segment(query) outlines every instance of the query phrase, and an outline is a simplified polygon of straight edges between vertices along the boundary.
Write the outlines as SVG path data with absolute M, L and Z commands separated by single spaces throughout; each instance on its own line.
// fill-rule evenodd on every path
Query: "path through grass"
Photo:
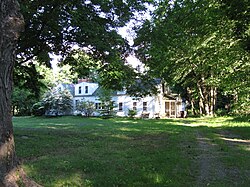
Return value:
M 17 153 L 18 157 L 22 159 L 23 167 L 29 176 L 42 185 L 50 187 L 67 186 L 208 186 L 247 186 L 250 182 L 250 159 L 249 155 L 250 149 L 250 125 L 247 119 L 242 121 L 231 118 L 205 118 L 153 120 L 132 120 L 120 118 L 116 119 L 83 118 L 77 117 L 45 118 L 19 117 L 13 118 L 15 129 L 15 136 Z

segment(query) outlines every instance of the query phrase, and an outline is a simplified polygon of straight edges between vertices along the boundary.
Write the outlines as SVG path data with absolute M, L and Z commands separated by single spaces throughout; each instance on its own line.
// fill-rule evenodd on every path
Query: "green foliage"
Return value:
M 45 114 L 45 110 L 44 106 L 42 102 L 38 102 L 36 103 L 32 106 L 31 113 L 35 116 L 43 116 Z
M 41 64 L 51 67 L 50 60 L 51 62 L 50 54 L 61 55 L 63 58 L 71 54 L 73 44 L 77 45 L 84 51 L 95 59 L 101 60 L 104 63 L 109 63 L 118 57 L 123 60 L 129 47 L 126 40 L 121 37 L 117 32 L 117 28 L 125 26 L 134 16 L 137 13 L 145 10 L 145 3 L 152 1 L 150 0 L 142 0 L 118 1 L 114 0 L 110 1 L 104 1 L 100 0 L 90 1 L 74 0 L 70 1 L 66 0 L 43 0 L 45 1 L 35 0 L 29 1 L 23 0 L 19 0 L 22 12 L 25 22 L 25 32 L 22 33 L 17 48 L 17 60 L 15 70 L 15 84 L 19 85 L 18 80 L 26 80 L 25 84 L 29 84 L 33 92 L 39 92 L 39 85 L 38 73 L 34 67 L 33 62 L 37 61 Z M 76 69 L 81 73 L 86 73 L 86 65 Z M 69 61 L 73 63 L 73 68 L 77 68 L 74 66 L 75 61 Z
M 114 101 L 112 101 L 112 96 L 113 90 L 102 88 L 104 87 L 100 87 L 99 86 L 97 95 L 98 97 L 99 102 L 100 100 L 101 109 L 99 111 L 102 117 L 104 118 L 108 118 L 113 117 L 115 113 L 114 108 L 115 108 Z
M 250 3 L 248 0 L 233 0 L 229 1 L 225 0 L 222 0 L 221 3 L 224 10 L 225 8 L 225 11 L 229 19 L 233 20 L 235 24 L 234 25 L 234 33 L 241 41 L 243 48 L 247 50 L 248 51 L 250 51 L 250 27 L 249 28 L 250 20 L 250 13 L 249 9 Z
M 47 91 L 48 87 L 53 87 L 54 79 L 52 70 L 43 65 L 39 65 L 38 63 L 33 63 L 35 64 L 30 65 L 32 64 L 23 65 L 23 70 L 19 69 L 20 68 L 15 68 L 14 81 L 14 88 L 12 96 L 12 101 L 13 111 L 14 115 L 29 115 L 33 112 L 31 112 L 32 106 L 40 100 L 41 96 L 42 95 Z
M 126 64 L 121 60 L 117 57 L 110 63 L 106 63 L 101 66 L 98 70 L 98 75 L 97 82 L 101 85 L 106 89 L 117 90 L 122 90 L 130 85 L 134 83 L 134 79 L 136 78 L 136 74 L 134 70 L 130 65 Z
M 31 108 L 34 103 L 38 101 L 34 94 L 32 94 L 29 90 L 25 89 L 20 89 L 17 87 L 16 87 L 13 92 L 12 95 L 12 105 L 13 115 L 19 115 L 23 116 L 26 115 L 30 115 L 31 113 Z
M 129 109 L 128 111 L 128 115 L 130 118 L 134 118 L 137 113 L 137 111 L 132 109 Z
M 131 80 L 132 80 L 130 84 L 126 86 L 126 89 L 127 93 L 138 98 L 140 98 L 150 95 L 158 94 L 156 93 L 160 90 L 158 90 L 158 87 L 160 83 L 160 79 L 156 79 L 151 76 L 149 76 L 146 74 L 140 74 L 138 77 L 130 79 Z
M 76 74 L 75 78 L 83 77 L 87 77 L 93 79 L 94 81 L 96 77 L 95 76 L 96 72 L 99 68 L 101 64 L 101 62 L 92 58 L 92 57 L 85 52 L 81 50 L 77 49 L 79 50 L 72 50 L 66 57 L 59 65 L 61 68 L 66 66 L 66 64 L 69 68 L 69 72 L 72 74 Z
M 51 82 L 46 81 L 46 79 L 50 81 L 54 79 L 47 79 L 47 77 L 51 75 L 52 72 L 47 71 L 41 67 L 37 66 L 37 64 L 36 63 L 32 64 L 32 63 L 23 64 L 22 67 L 18 66 L 17 62 L 16 64 L 15 62 L 15 68 L 14 75 L 13 79 L 14 85 L 18 89 L 24 89 L 35 95 L 35 97 L 40 98 L 41 94 L 43 94 L 44 90 L 48 86 L 47 83 L 51 86 Z
M 228 16 L 228 8 L 227 3 L 224 4 L 217 0 L 209 1 L 202 0 L 198 1 L 193 1 L 177 0 L 175 1 L 160 1 L 154 13 L 153 20 L 145 22 L 141 29 L 137 31 L 138 36 L 135 42 L 137 49 L 137 55 L 141 60 L 149 69 L 148 73 L 153 76 L 162 78 L 171 86 L 181 86 L 183 89 L 180 94 L 188 96 L 190 101 L 194 99 L 199 103 L 201 113 L 209 114 L 215 109 L 216 91 L 219 88 L 228 93 L 231 91 L 229 95 L 236 90 L 235 96 L 242 98 L 237 101 L 244 100 L 245 105 L 247 102 L 246 98 L 249 98 L 249 76 L 249 54 L 242 45 L 242 41 L 235 33 L 235 20 Z
M 65 84 L 70 84 L 76 82 L 78 80 L 78 76 L 79 77 L 77 72 L 73 72 L 71 71 L 72 67 L 71 65 L 66 65 L 68 64 L 58 67 L 58 71 L 56 72 L 55 73 L 55 83 L 58 84 L 64 83 Z
M 95 104 L 94 102 L 86 101 L 81 101 L 81 103 L 80 101 L 76 107 L 76 109 L 82 113 L 84 113 L 85 118 L 86 117 L 88 117 L 92 116 L 95 110 Z
M 32 113 L 36 113 L 36 112 L 40 113 L 43 112 L 35 111 L 37 112 L 33 111 L 39 109 L 37 108 L 33 110 L 32 106 L 40 100 L 41 95 L 42 95 L 46 92 L 49 87 L 53 87 L 54 85 L 54 79 L 52 70 L 43 65 L 39 65 L 38 63 L 35 63 L 31 65 L 24 65 L 26 72 L 22 72 L 18 67 L 15 71 L 14 82 L 14 88 L 13 92 L 12 97 L 13 115 L 29 115 Z M 32 71 L 29 71 L 29 70 L 28 66 L 32 66 Z

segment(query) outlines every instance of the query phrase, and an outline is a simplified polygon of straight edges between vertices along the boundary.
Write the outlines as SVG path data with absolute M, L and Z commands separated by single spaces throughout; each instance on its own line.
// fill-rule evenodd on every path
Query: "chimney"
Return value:
M 92 82 L 91 79 L 87 78 L 83 79 L 78 79 L 78 84 L 84 82 Z

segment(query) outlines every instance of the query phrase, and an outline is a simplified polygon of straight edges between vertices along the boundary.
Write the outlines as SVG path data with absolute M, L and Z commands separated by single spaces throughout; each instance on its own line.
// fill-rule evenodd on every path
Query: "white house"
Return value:
M 141 98 L 136 98 L 127 94 L 126 91 L 117 91 L 113 93 L 112 98 L 113 103 L 114 101 L 115 107 L 116 115 L 121 117 L 128 116 L 128 111 L 133 109 L 137 111 L 136 117 L 160 118 L 179 117 L 181 114 L 181 109 L 182 101 L 180 97 L 176 94 L 171 93 L 169 90 L 170 89 L 164 90 L 162 84 L 158 84 L 159 93 L 153 96 L 148 96 Z M 66 89 L 70 88 L 73 96 L 73 112 L 71 113 L 77 114 L 76 107 L 77 103 L 81 101 L 89 101 L 95 103 L 96 109 L 98 111 L 93 114 L 95 115 L 99 115 L 98 110 L 102 108 L 100 108 L 100 103 L 98 95 L 99 85 L 88 80 L 82 80 L 77 84 L 75 84 L 72 90 L 72 83 L 70 87 L 64 84 L 58 85 L 59 89 Z

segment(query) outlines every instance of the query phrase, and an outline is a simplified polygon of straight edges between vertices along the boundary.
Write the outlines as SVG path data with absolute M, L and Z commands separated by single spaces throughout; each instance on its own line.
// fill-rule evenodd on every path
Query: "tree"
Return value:
M 76 109 L 82 113 L 84 113 L 85 118 L 86 117 L 88 117 L 92 116 L 95 110 L 95 103 L 90 101 L 82 101 L 78 103 L 76 107 Z
M 31 110 L 32 105 L 38 101 L 34 95 L 35 94 L 30 93 L 30 91 L 26 89 L 20 89 L 17 87 L 15 87 L 13 91 L 12 98 L 12 111 L 13 116 L 16 115 L 22 116 L 26 115 L 30 115 L 31 114 Z
M 39 81 L 39 84 L 35 86 L 32 88 L 28 87 L 27 86 L 27 82 L 32 81 L 28 79 L 29 80 L 23 81 L 22 79 L 18 80 L 14 80 L 14 88 L 12 96 L 12 110 L 13 115 L 30 115 L 32 106 L 36 103 L 41 99 L 40 95 L 44 94 L 48 89 L 53 87 L 55 82 L 52 70 L 43 65 L 39 65 L 36 63 L 34 63 L 36 70 L 39 74 L 41 76 L 33 77 Z M 19 72 L 19 77 L 24 76 L 24 74 L 21 73 L 23 72 Z M 37 90 L 34 94 L 33 88 Z M 25 73 L 25 76 L 29 77 Z M 15 83 L 18 82 L 18 84 Z
M 64 65 L 57 68 L 59 69 L 55 72 L 54 77 L 54 84 L 69 84 L 73 83 L 77 81 L 79 77 L 77 72 L 75 72 L 71 71 L 72 66 L 70 65 Z
M 241 40 L 242 46 L 244 50 L 250 51 L 250 35 L 249 31 L 250 17 L 250 13 L 249 9 L 250 3 L 248 0 L 232 0 L 228 1 L 226 0 L 222 0 L 218 2 L 222 5 L 222 7 L 225 11 L 227 16 L 230 20 L 234 21 L 234 35 Z
M 68 67 L 68 73 L 72 75 L 76 75 L 73 77 L 76 79 L 80 77 L 81 78 L 86 77 L 96 81 L 97 71 L 100 69 L 101 65 L 101 61 L 97 60 L 96 60 L 85 52 L 79 49 L 75 50 L 73 50 L 68 54 L 66 56 L 64 60 L 63 60 L 59 63 L 59 67 L 62 68 Z M 60 72 L 58 76 L 62 77 Z
M 244 63 L 234 69 L 230 75 L 232 76 L 227 75 L 225 79 L 224 84 L 225 94 L 233 96 L 234 100 L 236 101 L 234 107 L 233 105 L 234 110 L 238 113 L 245 113 L 250 114 L 250 104 L 249 100 L 250 96 L 250 79 L 249 81 L 250 71 L 249 54 L 250 50 L 250 34 L 249 30 L 250 18 L 250 13 L 249 9 L 250 5 L 250 2 L 246 0 L 233 0 L 229 1 L 224 0 L 220 1 L 222 6 L 225 11 L 228 18 L 234 22 L 234 26 L 233 28 L 234 34 L 241 44 L 241 54 L 244 58 Z M 245 55 L 246 52 L 248 55 Z
M 138 32 L 138 36 L 135 42 L 137 49 L 137 54 L 141 60 L 149 69 L 148 74 L 162 78 L 170 85 L 174 87 L 183 87 L 182 93 L 188 97 L 193 106 L 198 103 L 201 114 L 214 115 L 218 93 L 217 95 L 218 88 L 228 89 L 229 79 L 233 77 L 235 69 L 239 69 L 238 74 L 240 77 L 245 79 L 244 84 L 249 84 L 249 78 L 247 78 L 248 70 L 244 68 L 249 66 L 249 54 L 242 49 L 240 40 L 235 36 L 234 29 L 235 22 L 227 17 L 225 8 L 217 0 L 209 1 L 200 0 L 198 1 L 174 0 L 176 1 L 161 1 L 155 11 L 152 21 L 146 21 L 143 26 Z M 238 86 L 243 84 L 239 82 L 233 85 Z
M 45 113 L 46 112 L 44 106 L 42 102 L 38 102 L 34 104 L 33 105 L 31 109 L 31 111 L 32 115 L 37 116 L 43 116 Z
M 144 9 L 144 0 L 139 1 L 135 0 L 128 1 L 88 1 L 74 0 L 70 1 L 66 0 L 59 1 L 55 0 L 47 0 L 43 1 L 37 0 L 30 1 L 26 0 L 20 0 L 22 13 L 25 21 L 25 29 L 20 38 L 16 49 L 16 46 L 20 31 L 23 29 L 24 24 L 17 0 L 0 0 L 0 85 L 0 144 L 1 148 L 0 155 L 0 185 L 8 186 L 8 177 L 15 168 L 16 164 L 13 131 L 11 116 L 11 94 L 12 90 L 14 61 L 16 60 L 16 52 L 18 58 L 15 64 L 15 69 L 19 72 L 24 72 L 31 77 L 26 86 L 29 86 L 36 90 L 34 86 L 39 86 L 36 78 L 38 74 L 34 67 L 33 60 L 35 59 L 40 63 L 50 66 L 50 62 L 49 53 L 61 54 L 62 55 L 67 54 L 73 45 L 76 44 L 83 48 L 87 48 L 89 53 L 94 57 L 100 59 L 104 62 L 109 62 L 115 56 L 124 54 L 126 43 L 122 37 L 118 35 L 115 28 L 120 26 L 124 26 L 128 20 L 132 17 L 135 11 Z M 15 80 L 18 80 L 17 75 L 24 80 L 28 78 L 15 73 Z
M 98 98 L 98 99 L 100 102 L 100 112 L 101 116 L 105 117 L 103 118 L 108 118 L 113 116 L 115 111 L 114 112 L 115 104 L 114 106 L 114 101 L 112 101 L 112 96 L 113 90 L 105 88 L 99 87 L 98 90 L 98 94 L 97 92 Z
M 15 73 L 16 80 L 25 79 L 32 77 L 26 84 L 27 87 L 33 88 L 34 92 L 40 90 L 33 86 L 39 85 L 39 80 L 34 78 L 37 73 L 36 69 L 33 66 L 33 61 L 36 60 L 41 64 L 45 64 L 50 68 L 50 54 L 54 54 L 61 55 L 63 59 L 71 52 L 74 45 L 77 45 L 80 49 L 84 51 L 95 59 L 101 60 L 102 63 L 111 63 L 117 56 L 124 59 L 126 53 L 129 49 L 129 47 L 126 40 L 121 37 L 117 32 L 117 28 L 124 26 L 134 16 L 135 12 L 139 12 L 145 10 L 145 3 L 152 0 L 142 0 L 118 1 L 114 0 L 110 1 L 104 1 L 100 0 L 90 1 L 74 0 L 70 1 L 66 0 L 46 0 L 42 1 L 38 0 L 29 1 L 25 0 L 20 0 L 21 4 L 21 8 L 25 21 L 25 32 L 22 34 L 17 47 L 18 58 L 15 67 L 15 72 L 25 72 L 26 77 L 23 77 L 19 74 Z M 18 86 L 18 81 L 15 82 Z
M 69 114 L 72 108 L 73 101 L 72 98 L 73 98 L 71 94 L 68 90 L 64 89 L 66 90 L 60 91 L 56 90 L 52 90 L 46 93 L 43 99 L 42 98 L 42 103 L 46 112 L 49 113 L 46 115 L 53 115 L 57 116 L 60 115 Z
M 128 86 L 134 85 L 134 80 L 137 74 L 135 73 L 134 68 L 130 65 L 125 63 L 123 58 L 122 60 L 119 55 L 118 55 L 112 59 L 112 61 L 104 63 L 100 60 L 95 59 L 85 52 L 78 49 L 79 50 L 74 50 L 69 53 L 66 57 L 59 65 L 61 67 L 68 66 L 71 73 L 73 74 L 77 74 L 78 77 L 82 78 L 84 77 L 89 78 L 98 83 L 107 89 L 121 90 L 125 87 L 130 87 Z M 127 78 L 130 77 L 130 79 Z
M 11 176 L 15 170 L 17 164 L 14 141 L 12 120 L 11 109 L 11 99 L 13 79 L 12 77 L 15 59 L 15 53 L 16 45 L 19 35 L 23 28 L 23 20 L 22 16 L 19 11 L 19 6 L 16 0 L 1 0 L 0 3 L 0 53 L 0 134 L 1 132 L 0 139 L 0 186 L 17 186 L 14 180 Z

